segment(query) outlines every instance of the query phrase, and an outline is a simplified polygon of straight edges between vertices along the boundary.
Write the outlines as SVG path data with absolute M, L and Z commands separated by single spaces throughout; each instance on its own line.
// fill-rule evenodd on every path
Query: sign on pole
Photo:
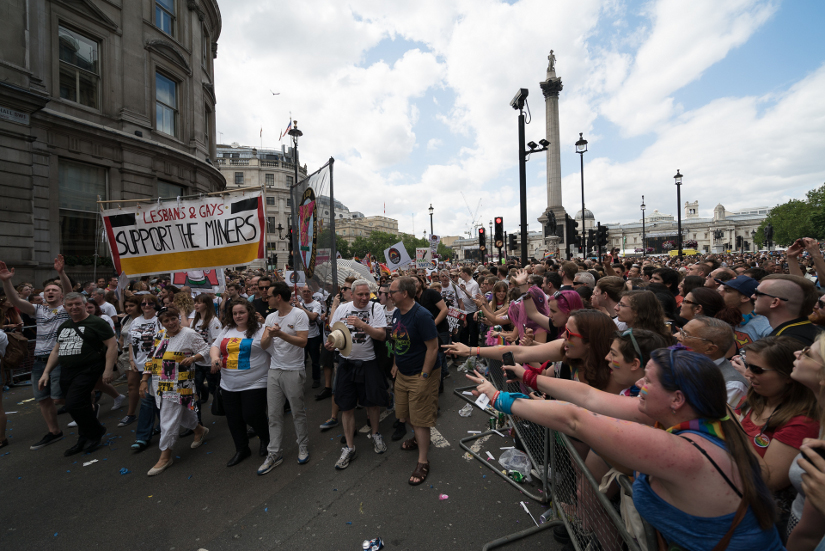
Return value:
M 385 260 L 387 261 L 387 265 L 390 270 L 395 270 L 411 263 L 411 259 L 404 246 L 400 240 L 398 243 L 384 250 Z

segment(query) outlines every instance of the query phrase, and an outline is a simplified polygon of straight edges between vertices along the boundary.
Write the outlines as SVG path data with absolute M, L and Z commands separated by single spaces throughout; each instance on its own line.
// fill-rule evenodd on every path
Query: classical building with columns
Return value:
M 214 63 L 222 22 L 217 0 L 20 0 L 3 3 L 0 37 L 0 196 L 0 249 L 3 261 L 14 268 L 21 279 L 39 283 L 54 273 L 51 265 L 58 252 L 66 255 L 69 275 L 77 279 L 91 279 L 93 254 L 109 255 L 98 236 L 99 200 L 152 199 L 221 191 L 226 181 L 215 165 L 215 110 Z M 98 267 L 97 274 L 113 275 L 113 267 Z
M 714 208 L 712 219 L 699 216 L 699 202 L 684 202 L 681 225 L 682 231 L 683 249 L 694 249 L 702 253 L 718 253 L 735 250 L 748 252 L 759 250 L 753 239 L 759 226 L 767 216 L 771 208 L 765 206 L 742 209 L 734 212 L 728 211 L 720 203 Z M 649 254 L 665 254 L 668 250 L 664 243 L 677 243 L 678 223 L 676 216 L 659 212 L 656 208 L 646 215 L 644 221 L 644 242 L 647 248 L 654 248 Z M 643 225 L 641 217 L 638 221 L 622 224 L 612 223 L 602 224 L 608 227 L 609 235 L 609 248 L 617 247 L 627 255 L 640 255 L 643 248 Z M 693 245 L 694 240 L 696 245 L 690 248 L 686 243 Z

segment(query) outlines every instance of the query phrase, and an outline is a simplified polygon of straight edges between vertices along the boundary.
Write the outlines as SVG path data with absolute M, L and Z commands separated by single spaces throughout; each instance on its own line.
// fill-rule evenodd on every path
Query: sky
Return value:
M 435 234 L 463 235 L 501 215 L 507 232 L 517 231 L 519 222 L 518 115 L 508 104 L 520 87 L 529 89 L 526 141 L 545 139 L 545 104 L 539 85 L 545 78 L 551 48 L 564 88 L 559 96 L 562 204 L 572 216 L 582 204 L 580 160 L 574 145 L 581 131 L 590 144 L 584 158 L 585 204 L 604 224 L 639 220 L 642 194 L 648 210 L 676 215 L 677 201 L 673 177 L 678 168 L 683 176 L 682 201 L 699 201 L 700 215 L 708 217 L 719 202 L 730 211 L 759 206 L 775 206 L 825 183 L 825 33 L 821 32 L 825 3 L 818 0 L 697 0 L 685 1 L 559 0 L 418 0 L 414 2 L 371 0 L 303 0 L 299 2 L 219 0 L 223 24 L 215 67 L 219 142 L 280 149 L 279 136 L 292 116 L 303 133 L 298 150 L 310 173 L 334 156 L 335 196 L 352 210 L 398 219 L 399 230 L 420 236 L 429 229 L 428 207 L 432 204 Z M 538 216 L 547 208 L 546 155 L 536 154 L 527 163 L 528 229 L 539 230 Z

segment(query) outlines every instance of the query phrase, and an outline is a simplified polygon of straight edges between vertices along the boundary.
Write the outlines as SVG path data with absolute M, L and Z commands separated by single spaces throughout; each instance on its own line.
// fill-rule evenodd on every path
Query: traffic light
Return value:
M 516 234 L 509 234 L 508 239 L 509 237 L 509 249 L 512 250 L 517 250 L 517 238 Z
M 607 226 L 601 226 L 599 223 L 597 231 L 597 245 L 600 247 L 607 247 L 609 235 Z
M 596 244 L 596 231 L 592 228 L 588 230 L 587 241 L 587 252 L 589 252 L 595 248 Z
M 287 240 L 288 238 L 288 249 L 291 257 L 293 250 L 293 231 L 291 227 L 290 227 L 288 231 L 288 235 Z
M 486 250 L 486 233 L 484 228 L 480 227 L 478 230 L 479 248 L 482 252 Z
M 736 248 L 738 249 L 742 248 L 743 238 L 742 236 L 736 236 Z
M 504 245 L 503 217 L 495 217 L 494 222 L 494 233 L 495 247 L 501 249 Z
M 569 217 L 569 215 L 565 214 L 566 222 L 566 238 L 568 244 L 573 243 L 579 243 L 574 239 L 579 236 L 579 232 L 577 230 L 579 223 L 574 219 Z
M 573 238 L 573 242 L 576 246 L 578 248 L 578 252 L 581 253 L 583 252 L 582 236 L 578 234 L 575 234 Z

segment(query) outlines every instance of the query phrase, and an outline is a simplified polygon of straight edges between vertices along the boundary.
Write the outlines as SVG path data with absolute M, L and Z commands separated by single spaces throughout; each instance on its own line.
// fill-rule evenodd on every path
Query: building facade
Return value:
M 215 155 L 215 97 L 213 65 L 222 23 L 217 0 L 132 0 L 123 3 L 104 0 L 19 0 L 4 3 L 0 50 L 0 187 L 4 200 L 0 204 L 0 247 L 3 259 L 23 277 L 38 282 L 53 273 L 52 261 L 59 252 L 66 256 L 69 274 L 91 273 L 90 261 L 96 253 L 109 256 L 99 238 L 99 200 L 152 199 L 221 191 L 225 180 L 213 163 Z M 98 271 L 113 273 L 111 266 Z
M 720 204 L 715 207 L 712 218 L 699 217 L 699 201 L 685 202 L 681 220 L 683 249 L 694 249 L 702 253 L 720 253 L 732 250 L 750 252 L 758 250 L 758 246 L 753 239 L 758 228 L 770 211 L 770 207 L 756 207 L 743 209 L 734 212 L 728 211 Z M 649 254 L 664 254 L 668 252 L 668 245 L 677 243 L 678 229 L 678 220 L 674 215 L 661 213 L 654 210 L 644 218 L 644 241 Z M 628 255 L 641 255 L 643 238 L 642 218 L 635 222 L 623 224 L 606 224 L 609 232 L 609 247 L 617 247 Z
M 234 143 L 230 145 L 218 144 L 216 148 L 217 154 L 216 163 L 226 180 L 227 189 L 253 187 L 262 189 L 266 208 L 267 232 L 266 259 L 253 263 L 252 268 L 263 268 L 267 265 L 282 269 L 288 264 L 288 229 L 291 223 L 291 211 L 292 203 L 289 191 L 295 182 L 295 162 L 294 151 L 292 147 L 283 146 L 279 149 L 260 149 Z M 299 181 L 307 176 L 306 165 L 298 167 L 298 177 Z
M 360 213 L 353 213 L 350 218 L 344 218 L 336 219 L 336 234 L 343 237 L 348 243 L 352 244 L 357 237 L 369 238 L 372 232 L 378 231 L 398 236 L 400 234 L 398 230 L 398 221 L 394 219 L 384 216 L 375 216 L 365 217 Z

